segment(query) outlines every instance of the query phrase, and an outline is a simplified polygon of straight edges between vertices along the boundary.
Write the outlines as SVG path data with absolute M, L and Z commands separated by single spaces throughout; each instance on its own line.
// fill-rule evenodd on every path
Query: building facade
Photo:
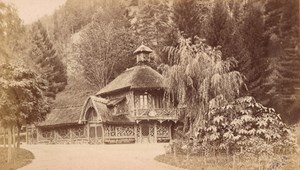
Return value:
M 174 129 L 180 125 L 179 118 L 183 111 L 164 99 L 164 91 L 165 87 L 162 75 L 148 65 L 152 51 L 151 49 L 142 44 L 134 53 L 137 59 L 137 65 L 126 70 L 117 77 L 93 96 L 88 97 L 82 106 L 78 106 L 58 109 L 53 109 L 44 122 L 39 123 L 38 125 L 27 128 L 27 143 L 83 143 L 98 144 L 129 143 L 146 143 L 167 142 L 174 138 Z

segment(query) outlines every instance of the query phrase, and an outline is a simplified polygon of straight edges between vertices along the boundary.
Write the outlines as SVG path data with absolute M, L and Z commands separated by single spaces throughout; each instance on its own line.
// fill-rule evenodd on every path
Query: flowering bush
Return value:
M 211 107 L 209 112 L 205 113 L 204 118 L 204 127 L 197 127 L 193 137 L 189 137 L 186 135 L 179 140 L 172 141 L 168 147 L 169 153 L 173 153 L 177 159 L 177 155 L 186 155 L 185 161 L 192 161 L 196 156 L 196 160 L 201 162 L 201 166 L 207 167 L 219 165 L 220 161 L 227 166 L 225 169 L 230 167 L 234 169 L 279 169 L 289 164 L 289 157 L 295 154 L 297 147 L 293 130 L 281 121 L 280 115 L 276 113 L 274 109 L 265 107 L 259 103 L 258 103 L 251 97 L 243 97 L 237 99 L 233 102 L 222 107 Z M 179 133 L 182 131 L 177 131 L 175 132 Z
M 225 149 L 233 153 L 237 152 L 252 153 L 256 155 L 270 155 L 278 153 L 288 154 L 296 151 L 296 143 L 291 129 L 281 121 L 279 114 L 275 113 L 274 109 L 265 107 L 261 104 L 256 102 L 254 98 L 248 96 L 237 99 L 232 103 L 222 107 L 212 108 L 209 112 L 205 114 L 205 126 L 197 129 L 196 135 L 196 139 L 199 145 L 209 147 L 215 148 L 219 150 Z

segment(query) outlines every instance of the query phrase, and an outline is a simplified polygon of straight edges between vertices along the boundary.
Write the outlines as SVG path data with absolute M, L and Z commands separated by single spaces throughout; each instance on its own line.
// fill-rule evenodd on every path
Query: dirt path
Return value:
M 123 145 L 26 145 L 22 146 L 22 147 L 31 151 L 36 156 L 32 163 L 20 169 L 23 170 L 88 170 L 92 169 L 109 170 L 174 170 L 179 169 L 153 160 L 156 155 L 163 154 L 164 152 L 163 144 L 127 144 Z

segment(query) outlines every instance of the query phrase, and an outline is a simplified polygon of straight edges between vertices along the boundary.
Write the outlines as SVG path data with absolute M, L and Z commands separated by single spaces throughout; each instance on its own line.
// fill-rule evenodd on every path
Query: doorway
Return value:
M 149 130 L 150 129 L 148 124 L 144 124 L 142 125 L 141 126 L 141 142 L 144 143 L 149 143 L 150 142 L 149 137 L 149 133 L 150 135 Z
M 103 143 L 103 129 L 101 125 L 97 124 L 90 124 L 89 127 L 89 143 L 92 144 L 99 144 Z

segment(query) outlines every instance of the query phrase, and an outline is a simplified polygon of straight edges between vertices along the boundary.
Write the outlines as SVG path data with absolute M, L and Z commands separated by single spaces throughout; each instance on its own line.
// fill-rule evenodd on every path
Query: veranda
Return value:
M 69 125 L 53 127 L 44 127 L 40 128 L 30 127 L 27 128 L 26 138 L 26 142 L 29 144 L 43 143 L 46 144 L 82 144 L 86 143 L 93 144 L 107 144 L 130 143 L 156 143 L 167 142 L 171 140 L 173 135 L 172 126 L 177 125 L 171 121 L 166 121 L 161 123 L 157 121 L 140 121 L 142 122 L 131 124 L 104 124 L 90 123 L 83 125 Z

